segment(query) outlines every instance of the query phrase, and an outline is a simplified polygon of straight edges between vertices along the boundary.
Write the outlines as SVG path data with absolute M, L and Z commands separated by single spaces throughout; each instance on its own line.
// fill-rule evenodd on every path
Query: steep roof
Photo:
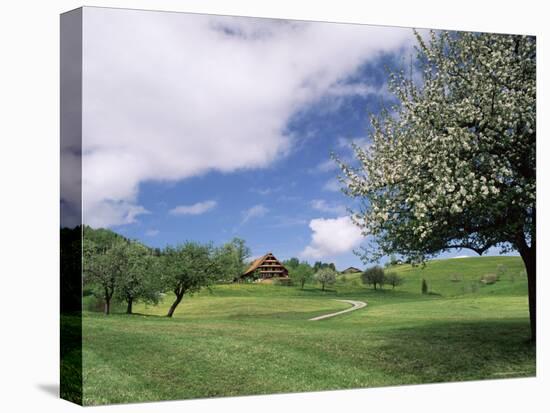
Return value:
M 268 253 L 260 257 L 253 261 L 246 271 L 243 274 L 243 276 L 248 274 L 254 271 L 260 267 L 268 257 L 269 258 L 276 260 L 276 264 L 268 264 L 271 266 L 277 266 L 283 268 L 284 270 L 288 272 L 288 271 L 284 265 L 270 252 L 268 252 Z
M 260 266 L 270 253 L 268 253 L 260 257 L 253 261 L 249 267 L 244 273 L 243 275 L 245 275 L 252 272 L 258 268 Z
M 342 271 L 342 273 L 352 273 L 361 272 L 361 270 L 355 267 L 348 267 L 348 268 Z

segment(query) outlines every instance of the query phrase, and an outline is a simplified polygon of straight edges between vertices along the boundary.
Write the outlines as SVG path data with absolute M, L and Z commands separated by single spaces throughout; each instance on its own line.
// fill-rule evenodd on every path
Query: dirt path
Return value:
M 353 311 L 363 308 L 367 306 L 366 302 L 350 300 L 335 300 L 337 301 L 344 302 L 352 305 L 352 307 L 338 312 L 323 315 L 319 316 L 309 319 L 309 321 L 316 321 L 332 317 Z

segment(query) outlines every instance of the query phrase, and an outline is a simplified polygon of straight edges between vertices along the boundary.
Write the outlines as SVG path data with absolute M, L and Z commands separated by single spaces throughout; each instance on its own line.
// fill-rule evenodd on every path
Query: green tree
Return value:
M 217 281 L 232 281 L 237 279 L 242 275 L 245 270 L 246 265 L 246 261 L 251 254 L 250 249 L 246 244 L 244 240 L 239 238 L 233 238 L 231 241 L 214 250 L 214 257 L 218 263 L 220 279 Z
M 127 267 L 127 255 L 128 241 L 121 238 L 114 238 L 109 246 L 100 246 L 95 242 L 89 239 L 85 238 L 83 242 L 83 267 L 84 283 L 96 287 L 96 295 L 98 295 L 104 300 L 104 314 L 109 316 L 111 309 L 111 302 L 116 289 L 117 283 Z
M 302 290 L 306 282 L 310 281 L 313 277 L 314 272 L 312 267 L 306 262 L 301 262 L 295 267 L 290 270 L 290 275 L 291 279 L 295 280 L 300 283 Z
M 158 260 L 148 248 L 141 244 L 136 242 L 128 242 L 118 256 L 122 257 L 120 264 L 121 266 L 118 279 L 115 280 L 116 287 L 115 296 L 120 300 L 126 302 L 127 305 L 126 314 L 132 314 L 134 303 L 139 300 L 156 304 L 160 296 L 160 290 Z
M 291 272 L 292 272 L 292 270 L 297 268 L 300 264 L 300 263 L 298 259 L 299 258 L 293 257 L 289 259 L 283 262 L 283 263 L 287 269 Z
M 316 274 L 323 266 L 323 263 L 320 261 L 316 261 L 313 266 L 313 269 Z
M 373 286 L 374 290 L 376 290 L 378 286 L 382 287 L 385 281 L 383 268 L 379 266 L 375 266 L 365 270 L 362 274 L 361 278 L 364 284 L 371 285 Z
M 334 284 L 336 281 L 336 272 L 332 269 L 329 267 L 324 267 L 326 268 L 321 268 L 315 275 L 315 280 L 321 284 L 322 286 L 322 291 L 325 291 L 325 286 Z
M 403 278 L 398 275 L 397 273 L 393 272 L 389 272 L 384 275 L 384 282 L 392 286 L 392 289 L 395 289 L 395 287 L 401 285 L 403 282 Z
M 237 237 L 235 237 L 230 242 L 235 250 L 237 264 L 238 272 L 237 276 L 240 276 L 245 270 L 246 264 L 251 255 L 251 250 L 246 244 L 245 240 Z
M 348 165 L 340 161 L 347 194 L 361 199 L 362 210 L 352 216 L 357 225 L 375 241 L 362 247 L 364 259 L 376 261 L 379 257 L 393 253 L 407 257 L 414 263 L 422 262 L 440 252 L 452 249 L 468 248 L 481 255 L 494 245 L 505 251 L 516 249 L 523 259 L 527 274 L 532 340 L 536 339 L 536 65 L 536 40 L 529 36 L 458 32 L 432 32 L 428 41 L 418 35 L 418 56 L 414 68 L 419 73 L 419 77 L 407 76 L 404 71 L 391 75 L 389 86 L 399 102 L 376 118 L 372 117 L 371 144 L 368 148 L 355 146 L 355 154 L 359 165 Z
M 170 246 L 165 248 L 162 258 L 162 281 L 165 288 L 174 292 L 175 296 L 175 300 L 169 309 L 167 316 L 172 317 L 175 310 L 182 300 L 185 294 L 192 294 L 209 285 L 224 276 L 224 272 L 215 256 L 215 252 L 211 244 L 204 245 L 193 242 L 187 242 L 175 247 Z

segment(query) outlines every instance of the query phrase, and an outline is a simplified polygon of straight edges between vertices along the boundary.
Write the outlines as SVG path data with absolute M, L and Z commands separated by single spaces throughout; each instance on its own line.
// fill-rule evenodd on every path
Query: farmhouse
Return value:
M 270 252 L 253 261 L 249 267 L 240 278 L 240 280 L 246 279 L 253 280 L 259 280 L 275 278 L 288 278 L 288 271 L 274 255 Z
M 348 267 L 348 268 L 344 270 L 340 273 L 345 274 L 357 273 L 362 272 L 361 270 L 355 267 Z

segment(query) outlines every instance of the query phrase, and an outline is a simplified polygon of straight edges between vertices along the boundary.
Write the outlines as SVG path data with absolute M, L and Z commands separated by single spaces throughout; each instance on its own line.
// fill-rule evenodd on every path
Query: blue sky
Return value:
M 374 111 L 379 110 L 380 96 L 368 95 L 333 99 L 325 98 L 306 107 L 288 122 L 286 133 L 294 137 L 293 145 L 288 154 L 274 161 L 267 167 L 240 170 L 229 172 L 210 171 L 202 175 L 175 182 L 145 182 L 140 185 L 138 201 L 149 213 L 140 215 L 136 223 L 113 227 L 118 231 L 151 245 L 161 247 L 186 240 L 213 241 L 218 244 L 236 237 L 245 239 L 256 256 L 272 250 L 280 259 L 299 256 L 311 241 L 311 231 L 309 224 L 312 219 L 334 218 L 348 214 L 345 209 L 354 205 L 353 201 L 342 193 L 336 180 L 338 170 L 330 158 L 331 151 L 347 157 L 352 155 L 351 142 L 365 142 L 368 125 L 367 110 Z M 371 70 L 377 75 L 389 61 L 387 56 L 365 66 L 359 78 L 348 80 L 366 82 L 382 88 L 383 78 L 371 75 Z M 361 265 L 359 260 L 350 250 L 340 254 L 324 256 L 317 259 L 335 261 L 339 266 Z M 212 207 L 199 214 L 184 213 L 174 214 L 171 210 L 181 205 L 190 206 L 210 201 Z M 313 261 L 317 257 L 302 257 Z M 251 210 L 253 215 L 246 219 Z
M 368 146 L 369 118 L 392 100 L 386 89 L 387 71 L 408 63 L 413 52 L 414 38 L 412 29 L 169 13 L 150 13 L 132 10 L 84 8 L 83 107 L 83 222 L 95 227 L 107 227 L 157 248 L 189 240 L 221 244 L 236 236 L 245 239 L 256 257 L 270 251 L 282 260 L 294 256 L 313 262 L 317 260 L 333 262 L 340 268 L 363 265 L 353 252 L 364 240 L 358 229 L 351 223 L 347 209 L 355 204 L 340 191 L 336 178 L 338 171 L 329 158 L 332 151 L 347 161 L 352 159 L 351 142 Z

